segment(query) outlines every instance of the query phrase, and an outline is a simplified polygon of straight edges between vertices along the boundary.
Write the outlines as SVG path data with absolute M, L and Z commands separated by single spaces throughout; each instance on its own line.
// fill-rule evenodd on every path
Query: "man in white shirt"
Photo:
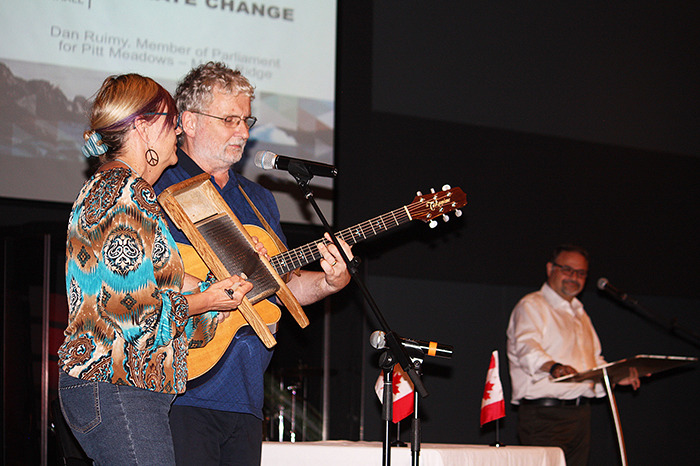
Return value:
M 578 246 L 564 245 L 556 248 L 546 267 L 547 281 L 539 291 L 528 294 L 519 301 L 512 313 L 507 332 L 507 349 L 512 387 L 512 403 L 518 405 L 518 432 L 522 445 L 560 446 L 564 451 L 568 465 L 587 465 L 590 447 L 590 398 L 601 397 L 605 394 L 602 384 L 590 382 L 554 383 L 553 379 L 593 368 L 605 362 L 601 354 L 601 345 L 594 328 L 580 301 L 575 297 L 583 290 L 588 272 L 588 253 Z M 619 383 L 639 388 L 639 379 L 637 373 L 633 372 Z

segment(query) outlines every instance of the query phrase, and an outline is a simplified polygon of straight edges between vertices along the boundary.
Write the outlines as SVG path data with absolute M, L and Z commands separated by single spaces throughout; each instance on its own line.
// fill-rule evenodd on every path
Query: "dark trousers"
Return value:
M 170 414 L 170 423 L 175 453 L 176 465 L 181 466 L 210 466 L 218 465 L 255 466 L 260 465 L 262 444 L 262 421 L 251 414 L 235 413 L 185 406 L 173 405 Z
M 567 466 L 587 466 L 590 448 L 591 422 L 591 409 L 589 404 L 578 406 L 564 406 L 552 407 L 529 405 L 521 405 L 518 409 L 518 434 L 522 445 L 547 446 L 556 446 L 563 449 L 565 455 Z

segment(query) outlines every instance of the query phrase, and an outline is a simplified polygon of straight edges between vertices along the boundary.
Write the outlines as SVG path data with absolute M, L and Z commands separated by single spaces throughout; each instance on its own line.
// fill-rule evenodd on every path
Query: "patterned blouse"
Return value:
M 187 377 L 186 359 L 188 342 L 200 347 L 212 338 L 216 328 L 215 312 L 210 312 L 188 319 L 188 302 L 180 292 L 184 276 L 184 267 L 175 243 L 163 218 L 152 186 L 126 168 L 114 168 L 96 174 L 84 184 L 73 206 L 67 231 L 66 283 L 69 305 L 69 319 L 64 342 L 58 351 L 60 367 L 73 377 L 141 388 L 164 393 L 184 393 Z

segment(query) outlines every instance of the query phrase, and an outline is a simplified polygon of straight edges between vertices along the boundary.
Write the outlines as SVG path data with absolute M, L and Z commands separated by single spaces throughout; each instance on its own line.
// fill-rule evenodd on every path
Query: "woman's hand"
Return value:
M 202 293 L 210 300 L 209 310 L 227 311 L 238 307 L 241 303 L 243 298 L 252 288 L 253 284 L 245 280 L 245 275 L 242 277 L 235 275 L 234 276 L 221 280 L 213 284 L 206 290 Z
M 236 275 L 219 281 L 212 284 L 205 292 L 187 295 L 190 310 L 189 315 L 197 315 L 209 311 L 219 311 L 216 321 L 221 322 L 229 316 L 231 310 L 236 309 L 241 303 L 245 295 L 253 288 L 253 284 L 247 281 L 246 277 L 243 273 L 240 277 Z M 264 245 L 258 238 L 253 236 L 252 240 L 257 253 L 269 260 L 270 258 Z M 190 275 L 186 274 L 184 282 L 184 289 L 191 289 L 198 285 L 198 281 Z
M 241 303 L 245 295 L 253 288 L 253 284 L 245 280 L 245 276 L 239 276 L 235 275 L 233 276 L 216 282 L 211 285 L 203 292 L 185 296 L 189 304 L 189 312 L 190 316 L 199 314 L 209 311 L 229 311 L 238 307 Z M 217 317 L 219 322 L 223 321 L 229 314 L 226 313 Z

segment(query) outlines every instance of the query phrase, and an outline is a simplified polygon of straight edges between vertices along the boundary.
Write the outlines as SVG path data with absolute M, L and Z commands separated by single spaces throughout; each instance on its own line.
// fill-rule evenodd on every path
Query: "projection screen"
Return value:
M 90 100 L 107 75 L 136 72 L 153 78 L 173 93 L 177 82 L 192 67 L 212 59 L 240 69 L 257 88 L 252 112 L 257 118 L 240 169 L 246 176 L 273 189 L 285 222 L 316 223 L 307 206 L 294 200 L 296 186 L 288 173 L 262 170 L 253 166 L 254 152 L 262 150 L 333 164 L 333 144 L 335 77 L 336 2 L 308 0 L 250 1 L 214 0 L 3 0 L 0 34 L 0 197 L 72 203 L 86 175 L 87 164 L 80 152 Z M 332 180 L 315 178 L 312 182 L 320 206 L 328 218 L 332 219 Z

